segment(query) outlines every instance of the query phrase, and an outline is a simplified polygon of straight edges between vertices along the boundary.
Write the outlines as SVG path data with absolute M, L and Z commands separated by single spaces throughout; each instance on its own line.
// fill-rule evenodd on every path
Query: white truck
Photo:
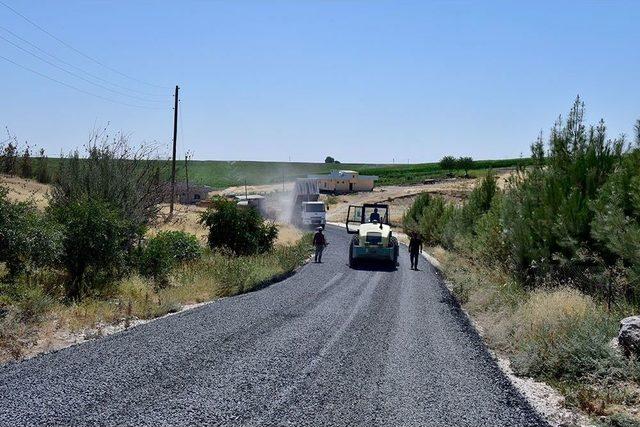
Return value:
M 303 226 L 311 226 L 316 227 L 320 226 L 324 228 L 326 224 L 326 207 L 323 201 L 303 201 L 301 208 L 301 222 Z

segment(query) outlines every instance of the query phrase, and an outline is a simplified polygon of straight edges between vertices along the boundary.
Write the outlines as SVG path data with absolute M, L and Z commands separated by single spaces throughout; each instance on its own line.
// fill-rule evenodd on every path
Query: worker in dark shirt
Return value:
M 412 234 L 410 237 L 409 248 L 411 267 L 412 270 L 418 270 L 418 263 L 419 255 L 422 250 L 422 242 L 418 234 Z
M 377 208 L 374 208 L 374 210 L 370 215 L 369 221 L 372 222 L 377 221 L 379 224 L 380 220 L 380 215 Z
M 316 232 L 313 238 L 313 244 L 315 247 L 315 263 L 321 263 L 323 250 L 328 244 L 324 235 L 322 231 L 323 231 L 322 227 L 318 227 Z

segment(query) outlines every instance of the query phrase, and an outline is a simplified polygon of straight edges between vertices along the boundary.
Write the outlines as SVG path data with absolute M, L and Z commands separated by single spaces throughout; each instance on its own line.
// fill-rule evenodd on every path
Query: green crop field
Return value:
M 343 164 L 308 163 L 268 162 L 250 161 L 190 161 L 188 169 L 190 182 L 208 185 L 217 188 L 222 188 L 244 184 L 245 180 L 250 185 L 279 183 L 283 181 L 290 181 L 296 178 L 305 177 L 309 174 L 326 173 L 334 169 L 343 169 L 358 170 L 370 167 L 385 167 L 381 165 Z M 178 165 L 177 175 L 179 180 L 184 180 L 184 161 Z
M 278 183 L 304 177 L 308 174 L 327 173 L 333 169 L 344 169 L 355 170 L 363 174 L 379 176 L 378 185 L 406 185 L 418 183 L 430 178 L 442 177 L 449 173 L 462 174 L 461 170 L 443 171 L 437 163 L 412 164 L 408 165 L 375 164 L 336 164 L 314 163 L 263 162 L 251 161 L 191 161 L 189 165 L 189 178 L 191 182 L 208 185 L 217 188 L 222 188 L 242 184 L 246 181 L 249 185 Z M 475 174 L 482 174 L 484 170 L 528 165 L 530 161 L 527 157 L 518 159 L 490 160 L 474 161 L 473 166 L 470 170 Z M 178 164 L 177 176 L 179 180 L 184 180 L 184 162 Z
M 219 189 L 243 184 L 254 185 L 279 183 L 305 177 L 309 174 L 327 173 L 336 169 L 342 169 L 355 170 L 362 174 L 379 176 L 378 185 L 409 185 L 423 182 L 426 179 L 443 177 L 450 173 L 461 176 L 464 172 L 460 170 L 442 170 L 438 163 L 406 164 L 342 164 L 273 162 L 253 161 L 218 161 L 208 160 L 204 161 L 194 160 L 189 162 L 188 171 L 190 183 L 206 185 Z M 527 157 L 517 159 L 489 160 L 474 161 L 470 171 L 470 175 L 483 175 L 487 169 L 505 168 L 528 165 L 531 161 Z M 178 161 L 176 171 L 177 181 L 185 181 L 185 168 L 184 161 Z M 60 160 L 55 158 L 49 158 L 50 166 L 54 172 Z M 165 178 L 169 179 L 170 163 L 164 166 Z

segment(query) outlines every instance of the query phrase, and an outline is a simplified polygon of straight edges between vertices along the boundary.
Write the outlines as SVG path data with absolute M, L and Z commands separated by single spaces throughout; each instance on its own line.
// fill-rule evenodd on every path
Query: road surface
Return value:
M 324 264 L 308 264 L 291 278 L 259 291 L 226 299 L 153 322 L 105 338 L 18 363 L 0 367 L 0 425 L 252 425 L 276 425 L 531 426 L 546 425 L 502 374 L 431 266 L 421 259 L 422 272 L 410 271 L 407 250 L 401 247 L 401 265 L 397 270 L 368 267 L 355 271 L 346 265 L 348 237 L 343 229 L 328 227 L 327 234 L 330 245 L 324 253 Z

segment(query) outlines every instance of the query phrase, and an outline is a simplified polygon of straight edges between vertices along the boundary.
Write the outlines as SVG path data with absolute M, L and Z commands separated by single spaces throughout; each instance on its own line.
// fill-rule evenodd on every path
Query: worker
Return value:
M 315 247 L 315 263 L 322 263 L 322 254 L 324 249 L 328 244 L 325 237 L 323 233 L 323 228 L 318 226 L 313 238 L 313 244 Z
M 418 270 L 418 263 L 419 255 L 422 250 L 422 241 L 417 233 L 414 233 L 410 235 L 409 249 L 411 266 L 411 270 Z
M 377 208 L 374 208 L 374 210 L 370 215 L 370 219 L 369 217 L 370 222 L 374 222 L 375 221 L 379 223 L 380 221 L 380 215 Z

